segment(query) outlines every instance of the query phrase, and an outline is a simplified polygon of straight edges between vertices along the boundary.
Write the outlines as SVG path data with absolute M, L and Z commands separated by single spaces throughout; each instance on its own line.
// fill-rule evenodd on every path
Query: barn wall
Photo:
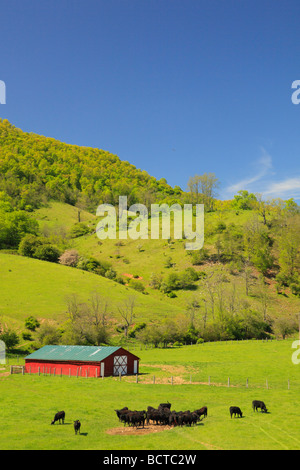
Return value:
M 131 375 L 134 374 L 134 361 L 137 360 L 138 362 L 138 368 L 137 372 L 139 372 L 139 358 L 131 353 L 127 351 L 122 348 L 121 348 L 115 352 L 105 359 L 104 358 L 105 368 L 105 376 L 113 376 L 114 374 L 114 358 L 117 356 L 127 356 L 127 375 Z
M 26 360 L 25 367 L 25 373 L 30 373 L 35 374 L 39 373 L 40 368 L 40 374 L 46 373 L 47 374 L 53 374 L 60 375 L 60 374 L 64 375 L 79 376 L 86 377 L 86 373 L 90 377 L 100 377 L 100 363 L 85 363 L 72 361 L 65 363 L 66 362 L 50 361 L 42 361 Z

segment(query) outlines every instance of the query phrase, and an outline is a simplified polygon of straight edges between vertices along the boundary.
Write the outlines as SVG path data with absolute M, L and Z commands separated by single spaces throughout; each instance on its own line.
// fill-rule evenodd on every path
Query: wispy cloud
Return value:
M 294 178 L 288 178 L 282 181 L 270 183 L 268 187 L 263 191 L 263 196 L 279 197 L 300 199 L 300 177 L 296 177 Z
M 262 150 L 262 155 L 256 165 L 257 166 L 257 170 L 255 175 L 244 179 L 228 187 L 226 190 L 229 193 L 236 194 L 237 191 L 243 190 L 247 190 L 255 183 L 259 181 L 267 175 L 273 167 L 272 163 L 272 159 L 270 155 L 266 151 L 263 147 Z
M 276 174 L 273 167 L 272 158 L 264 148 L 261 148 L 262 154 L 261 158 L 256 163 L 256 171 L 253 176 L 250 176 L 239 181 L 227 187 L 225 191 L 228 196 L 233 197 L 239 190 L 247 190 L 250 192 L 262 194 L 263 199 L 278 198 L 286 199 L 293 198 L 296 200 L 300 200 L 300 177 L 296 176 L 291 177 L 289 176 L 284 179 L 274 181 Z

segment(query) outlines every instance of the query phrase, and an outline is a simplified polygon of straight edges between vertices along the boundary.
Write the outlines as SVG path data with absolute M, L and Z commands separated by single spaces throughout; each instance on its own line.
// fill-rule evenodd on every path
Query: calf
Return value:
M 74 427 L 75 433 L 76 435 L 78 431 L 80 435 L 80 430 L 81 424 L 79 420 L 75 420 L 77 421 L 74 421 Z
M 55 424 L 56 421 L 59 421 L 59 424 L 61 424 L 61 419 L 63 424 L 64 424 L 65 414 L 64 410 L 56 413 L 54 418 L 52 422 L 51 423 L 52 425 Z
M 267 409 L 266 406 L 263 401 L 254 400 L 252 403 L 253 410 L 256 411 L 257 411 L 259 407 L 261 410 L 261 412 L 263 412 L 267 413 Z
M 230 411 L 231 419 L 233 414 L 234 416 L 235 418 L 236 416 L 237 415 L 242 418 L 242 413 L 239 407 L 233 406 L 231 408 L 230 406 Z

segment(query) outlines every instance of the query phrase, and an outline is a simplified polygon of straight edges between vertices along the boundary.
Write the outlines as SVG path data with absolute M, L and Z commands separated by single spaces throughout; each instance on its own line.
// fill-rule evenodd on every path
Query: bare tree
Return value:
M 127 338 L 128 335 L 128 331 L 130 324 L 132 324 L 134 316 L 135 300 L 135 296 L 129 296 L 123 303 L 119 305 L 118 310 L 121 316 L 125 323 L 124 326 L 124 333 Z

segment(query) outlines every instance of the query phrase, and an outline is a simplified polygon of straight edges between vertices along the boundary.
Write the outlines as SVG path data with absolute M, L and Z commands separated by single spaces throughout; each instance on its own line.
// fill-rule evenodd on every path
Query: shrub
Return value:
M 34 331 L 40 326 L 40 322 L 35 318 L 32 316 L 31 316 L 25 319 L 25 327 L 30 330 L 33 331 Z
M 46 261 L 53 262 L 58 262 L 60 255 L 61 254 L 59 249 L 53 245 L 49 244 L 45 244 L 40 246 L 35 250 L 34 254 L 34 258 L 35 258 Z
M 112 267 L 108 269 L 105 273 L 105 277 L 112 280 L 115 279 L 117 274 L 115 270 Z
M 45 239 L 42 238 L 31 234 L 27 234 L 22 240 L 19 245 L 18 251 L 20 255 L 28 257 L 34 257 L 34 254 L 37 249 L 44 243 L 45 243 Z
M 145 286 L 141 283 L 143 282 L 133 279 L 131 279 L 128 285 L 134 289 L 139 292 L 144 293 L 145 289 Z
M 209 257 L 209 253 L 207 249 L 203 248 L 201 250 L 193 252 L 191 256 L 192 260 L 193 261 L 191 261 L 193 265 L 202 265 Z
M 74 225 L 70 231 L 70 234 L 71 238 L 75 238 L 91 233 L 92 229 L 85 224 L 81 222 L 79 222 Z
M 59 263 L 66 266 L 75 267 L 77 264 L 79 260 L 79 255 L 78 251 L 74 249 L 69 249 L 71 250 L 66 250 L 59 258 Z

